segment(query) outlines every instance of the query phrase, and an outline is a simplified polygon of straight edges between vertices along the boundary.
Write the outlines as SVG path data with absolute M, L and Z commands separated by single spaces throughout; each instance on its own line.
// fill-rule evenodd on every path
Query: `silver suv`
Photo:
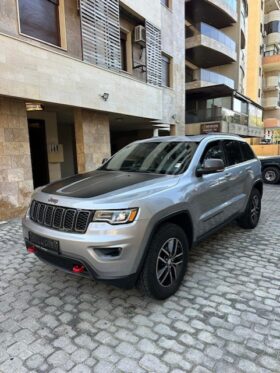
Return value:
M 34 192 L 31 204 L 23 221 L 23 232 L 28 252 L 36 254 L 40 259 L 69 272 L 96 279 L 108 281 L 120 286 L 130 287 L 137 283 L 145 293 L 158 299 L 164 299 L 175 293 L 183 279 L 187 267 L 189 250 L 192 246 L 232 220 L 236 219 L 242 228 L 252 229 L 257 226 L 260 216 L 263 187 L 260 161 L 256 157 L 248 144 L 238 136 L 217 134 L 185 137 L 158 137 L 132 143 L 121 150 L 96 170 L 54 182 Z

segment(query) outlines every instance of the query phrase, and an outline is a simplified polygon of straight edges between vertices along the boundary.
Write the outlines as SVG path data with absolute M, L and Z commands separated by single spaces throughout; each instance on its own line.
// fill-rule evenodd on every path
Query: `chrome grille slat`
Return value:
M 46 208 L 45 215 L 45 219 L 44 221 L 45 225 L 50 226 L 52 225 L 53 215 L 54 211 L 54 207 L 48 205 Z
M 93 211 L 85 210 L 80 210 L 51 205 L 33 200 L 31 204 L 30 211 L 30 219 L 40 225 L 45 226 L 57 230 L 76 233 L 85 233 L 90 222 L 90 219 L 93 214 Z
M 64 213 L 64 209 L 60 207 L 57 207 L 54 212 L 53 222 L 52 226 L 57 229 L 60 229 L 62 226 L 62 221 Z
M 84 226 L 86 226 L 88 225 L 88 221 L 90 216 L 90 212 L 88 211 L 79 211 L 77 215 L 76 221 L 75 228 L 76 231 L 81 232 L 84 230 Z
M 72 209 L 67 209 L 65 213 L 64 218 L 63 228 L 68 231 L 74 230 L 73 229 L 75 223 L 76 211 L 77 210 Z

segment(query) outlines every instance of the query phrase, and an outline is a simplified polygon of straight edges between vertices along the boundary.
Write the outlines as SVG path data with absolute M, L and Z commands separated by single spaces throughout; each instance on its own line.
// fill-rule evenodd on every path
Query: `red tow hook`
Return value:
M 83 273 L 85 271 L 85 267 L 82 265 L 76 264 L 75 266 L 74 264 L 72 271 L 75 273 Z
M 36 247 L 34 246 L 31 246 L 27 247 L 27 252 L 31 254 L 34 254 L 38 251 Z

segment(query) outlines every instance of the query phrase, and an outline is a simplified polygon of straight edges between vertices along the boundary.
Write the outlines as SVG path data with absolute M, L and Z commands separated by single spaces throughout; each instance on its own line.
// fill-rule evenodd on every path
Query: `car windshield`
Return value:
M 161 174 L 176 175 L 185 171 L 188 167 L 195 151 L 197 147 L 197 144 L 193 142 L 153 142 L 133 143 L 127 146 L 114 155 L 107 163 L 100 168 L 102 170 L 106 170 L 132 172 L 152 173 Z

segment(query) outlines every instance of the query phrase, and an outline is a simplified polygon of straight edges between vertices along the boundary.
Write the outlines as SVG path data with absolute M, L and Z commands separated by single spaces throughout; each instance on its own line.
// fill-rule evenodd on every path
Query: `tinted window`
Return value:
M 228 167 L 229 166 L 237 164 L 243 162 L 243 157 L 241 152 L 241 148 L 238 141 L 232 140 L 226 140 L 225 142 L 224 140 L 224 145 L 227 162 Z
M 248 144 L 244 142 L 240 142 L 241 149 L 243 154 L 243 160 L 246 161 L 250 160 L 255 158 L 255 154 L 253 152 L 251 148 Z
M 140 143 L 133 143 L 124 148 L 117 153 L 103 166 L 99 169 L 105 170 L 109 170 L 131 172 L 136 172 L 151 173 L 175 175 L 184 172 L 189 165 L 198 144 L 191 142 L 154 142 Z
M 19 10 L 20 24 L 21 32 L 25 34 L 49 43 L 56 45 L 60 45 L 59 24 L 58 14 L 58 10 L 59 0 L 19 0 Z
M 220 141 L 214 141 L 207 145 L 203 155 L 200 163 L 202 164 L 204 163 L 206 159 L 220 159 L 224 161 L 225 162 L 223 150 Z

